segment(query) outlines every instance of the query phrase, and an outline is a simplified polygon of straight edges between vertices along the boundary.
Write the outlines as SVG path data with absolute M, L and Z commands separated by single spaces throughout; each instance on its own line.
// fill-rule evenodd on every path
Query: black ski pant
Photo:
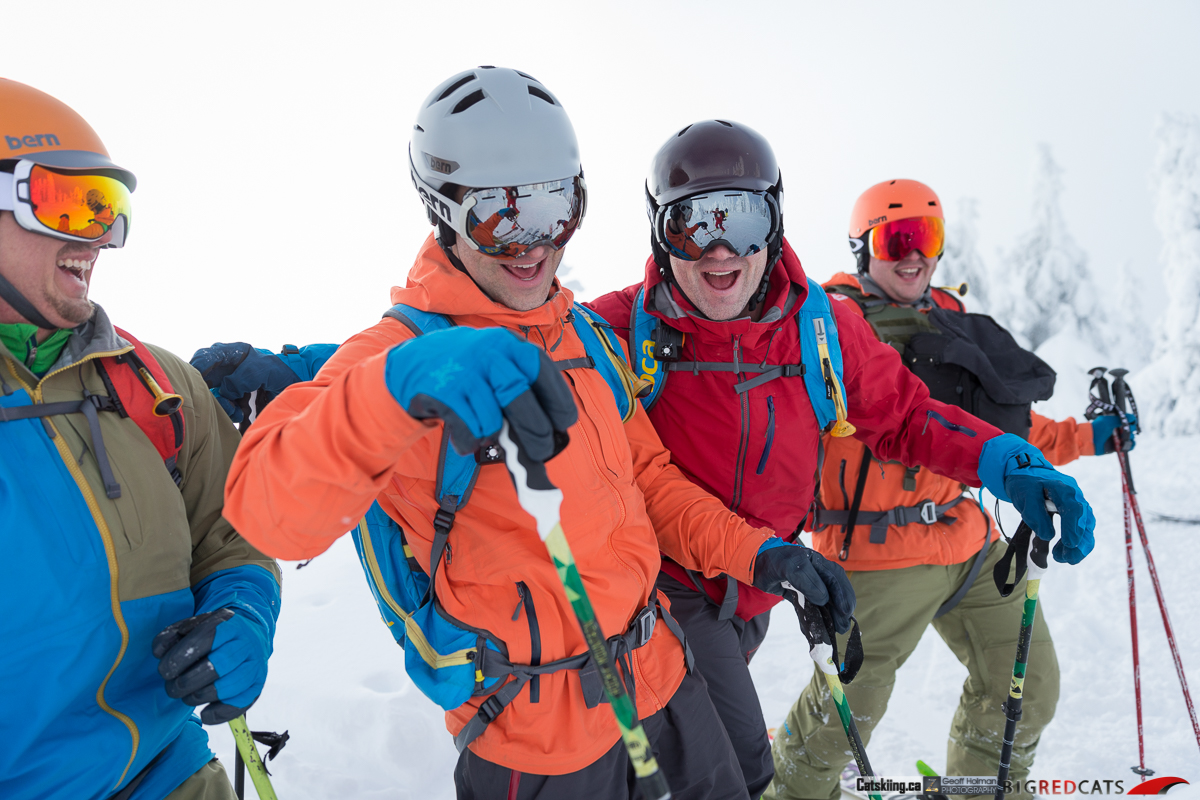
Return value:
M 665 707 L 642 722 L 659 766 L 664 772 L 675 800 L 748 800 L 741 773 L 728 738 L 711 702 L 703 679 L 697 671 L 687 676 Z M 575 800 L 580 797 L 600 800 L 641 800 L 642 794 L 636 790 L 636 778 L 623 742 L 619 741 L 599 759 L 583 769 L 570 774 L 550 776 L 519 772 L 482 759 L 466 748 L 460 756 L 454 774 L 458 800 Z
M 769 611 L 747 622 L 735 616 L 727 620 L 718 620 L 719 607 L 694 587 L 685 585 L 666 573 L 660 573 L 657 586 L 670 599 L 672 616 L 679 622 L 695 657 L 695 666 L 707 683 L 709 695 L 729 737 L 738 760 L 749 796 L 757 800 L 769 786 L 774 774 L 771 746 L 760 703 L 749 670 L 749 662 L 766 636 L 769 622 Z

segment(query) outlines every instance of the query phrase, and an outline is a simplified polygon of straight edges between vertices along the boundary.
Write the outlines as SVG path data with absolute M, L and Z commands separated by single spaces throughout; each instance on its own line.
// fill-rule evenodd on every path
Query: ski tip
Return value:
M 916 766 L 920 775 L 932 777 L 938 776 L 938 773 L 930 767 L 922 760 L 916 760 Z

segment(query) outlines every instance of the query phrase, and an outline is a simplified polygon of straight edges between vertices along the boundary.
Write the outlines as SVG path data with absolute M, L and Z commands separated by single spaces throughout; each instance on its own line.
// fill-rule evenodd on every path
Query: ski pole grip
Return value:
M 1122 369 L 1114 369 L 1109 371 L 1113 376 L 1113 381 L 1112 388 L 1114 396 L 1114 401 L 1121 413 L 1125 414 L 1127 410 L 1129 392 L 1127 383 L 1125 381 L 1124 376 L 1128 374 L 1128 370 Z
M 1088 371 L 1093 378 L 1092 388 L 1096 390 L 1097 395 L 1102 402 L 1107 403 L 1111 403 L 1111 398 L 1108 386 L 1108 382 L 1105 376 L 1107 371 L 1105 367 L 1099 366 Z

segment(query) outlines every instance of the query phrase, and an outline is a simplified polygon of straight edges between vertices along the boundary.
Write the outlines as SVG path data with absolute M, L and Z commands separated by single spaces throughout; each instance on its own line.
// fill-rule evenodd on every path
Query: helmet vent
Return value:
M 890 203 L 888 207 L 889 209 L 902 208 L 904 204 L 900 203 Z
M 723 120 L 714 120 L 720 124 L 730 128 L 734 127 L 731 123 Z
M 680 137 L 686 133 L 692 126 L 693 125 L 689 125 L 678 132 L 677 137 Z
M 930 206 L 937 206 L 937 202 L 933 201 L 929 201 L 928 204 Z
M 472 106 L 483 100 L 485 96 L 482 90 L 476 90 L 468 95 L 458 102 L 452 110 L 450 114 L 458 114 L 468 109 Z
M 418 132 L 424 133 L 424 129 L 418 124 L 414 124 L 414 130 Z
M 514 70 L 517 74 L 529 80 L 534 81 L 540 83 L 540 82 L 532 76 L 526 73 L 520 71 Z
M 452 94 L 458 89 L 467 83 L 475 79 L 475 74 L 469 74 L 447 88 L 438 96 L 434 102 L 439 102 L 445 99 Z
M 549 94 L 542 90 L 534 86 L 530 85 L 528 88 L 528 93 L 533 96 L 541 99 L 554 106 L 555 102 Z

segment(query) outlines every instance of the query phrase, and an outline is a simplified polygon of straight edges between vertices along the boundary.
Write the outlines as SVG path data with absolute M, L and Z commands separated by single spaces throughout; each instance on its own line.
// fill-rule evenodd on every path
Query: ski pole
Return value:
M 1127 517 L 1131 516 L 1136 524 L 1163 622 L 1170 650 L 1198 747 L 1200 747 L 1200 727 L 1187 683 L 1181 658 L 1170 621 L 1164 597 L 1132 482 L 1127 452 L 1118 449 L 1117 454 L 1121 460 L 1123 468 L 1123 491 Z M 1114 400 L 1121 415 L 1125 429 L 1129 427 L 1125 415 L 1127 404 L 1131 404 L 1136 414 L 1136 403 L 1124 379 L 1127 370 L 1112 370 Z
M 549 481 L 542 465 L 531 464 L 541 474 L 531 474 L 519 457 L 518 448 L 510 435 L 509 424 L 505 420 L 498 440 L 504 449 L 508 470 L 513 477 L 521 506 L 535 518 L 539 535 L 545 544 L 582 631 L 590 653 L 597 667 L 638 781 L 642 796 L 647 800 L 669 800 L 671 793 L 664 774 L 657 763 L 642 725 L 636 716 L 636 708 L 627 693 L 610 657 L 608 647 L 581 579 L 572 553 L 559 521 L 562 492 Z M 543 485 L 534 487 L 531 482 Z
M 273 789 L 265 766 L 260 757 L 254 742 L 253 737 L 247 726 L 245 715 L 242 715 L 229 722 L 237 747 L 237 754 L 247 767 L 256 792 L 260 800 L 277 800 L 277 796 Z M 244 787 L 240 785 L 237 789 L 237 795 L 240 800 L 243 796 Z M 236 776 L 240 778 L 240 772 Z
M 1009 773 L 1017 723 L 1020 718 L 1023 701 L 1023 688 L 1028 662 L 1029 653 L 1039 594 L 1040 581 L 1048 566 L 1049 542 L 1036 535 L 1023 520 L 1013 538 L 1015 542 L 1022 543 L 1028 538 L 1028 576 L 1016 656 L 1011 679 L 1009 696 L 1004 705 L 1006 721 L 998 772 L 995 800 L 1004 800 Z M 1048 499 L 1046 505 L 1048 511 L 1057 511 Z
M 785 596 L 794 606 L 804 635 L 810 646 L 810 656 L 824 676 L 830 690 L 840 719 L 850 745 L 852 754 L 862 776 L 869 778 L 875 777 L 855 722 L 839 676 L 837 665 L 833 663 L 833 647 L 824 623 L 819 607 L 806 602 L 803 595 L 785 580 L 782 584 Z M 869 792 L 870 800 L 881 800 L 879 792 Z

